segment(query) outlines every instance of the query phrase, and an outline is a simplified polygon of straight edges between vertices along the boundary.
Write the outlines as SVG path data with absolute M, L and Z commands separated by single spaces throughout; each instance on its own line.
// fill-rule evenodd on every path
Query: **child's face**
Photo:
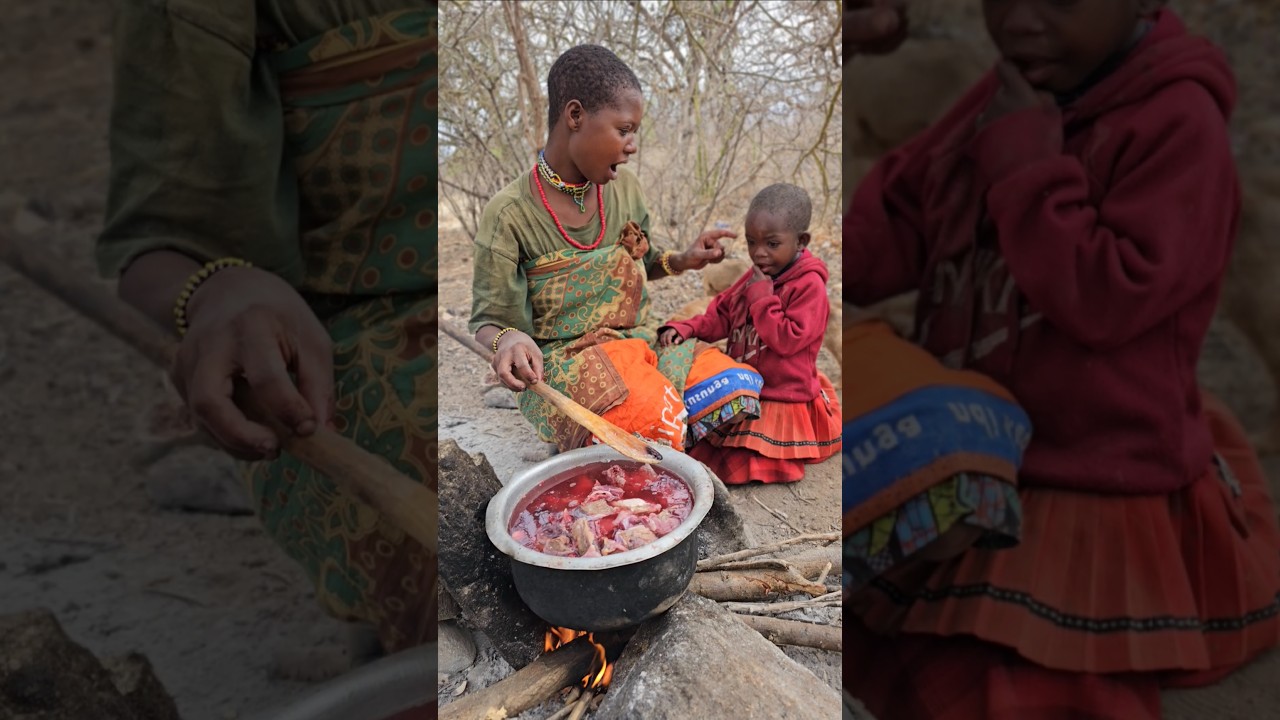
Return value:
M 807 232 L 798 233 L 787 229 L 785 222 L 774 214 L 766 211 L 758 211 L 748 215 L 745 222 L 745 231 L 749 256 L 754 266 L 766 275 L 775 275 L 784 269 L 809 242 L 811 235 Z
M 1033 87 L 1054 93 L 1066 93 L 1076 88 L 1111 55 L 1129 41 L 1141 16 L 1155 11 L 1161 3 L 1156 0 L 983 0 L 983 11 L 988 33 L 1004 58 L 1015 64 Z
M 581 123 L 577 131 L 570 135 L 569 150 L 572 161 L 585 179 L 603 185 L 617 178 L 617 166 L 627 162 L 630 156 L 637 152 L 637 132 L 644 115 L 644 104 L 642 95 L 634 89 L 627 88 L 619 91 L 612 104 L 604 106 L 594 112 L 586 112 L 575 102 L 570 104 L 575 108 Z

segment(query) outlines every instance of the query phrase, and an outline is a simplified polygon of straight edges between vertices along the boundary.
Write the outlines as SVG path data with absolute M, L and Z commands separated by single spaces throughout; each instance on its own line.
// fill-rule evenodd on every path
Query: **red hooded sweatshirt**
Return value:
M 918 288 L 916 341 L 952 367 L 969 367 L 986 373 L 1011 390 L 1032 418 L 1034 433 L 1020 474 L 1023 483 L 1127 494 L 1167 492 L 1189 484 L 1209 467 L 1214 449 L 1201 409 L 1196 367 L 1233 244 L 1239 208 L 1239 185 L 1226 126 L 1235 102 L 1235 80 L 1222 53 L 1205 40 L 1189 36 L 1174 13 L 1164 9 L 1146 35 L 1111 73 L 1063 108 L 1034 108 L 1007 115 L 976 132 L 975 121 L 999 86 L 994 72 L 985 76 L 940 122 L 882 160 L 858 188 L 845 219 L 843 261 L 846 299 L 860 306 Z
M 731 286 L 713 299 L 705 313 L 685 321 L 668 323 L 685 338 L 698 338 L 709 343 L 728 338 L 727 354 L 735 360 L 753 366 L 763 378 L 762 399 L 790 402 L 808 402 L 817 397 L 820 390 L 816 365 L 830 311 L 826 290 L 828 271 L 824 262 L 803 248 L 791 265 L 775 278 L 746 285 L 752 274 L 750 270 Z

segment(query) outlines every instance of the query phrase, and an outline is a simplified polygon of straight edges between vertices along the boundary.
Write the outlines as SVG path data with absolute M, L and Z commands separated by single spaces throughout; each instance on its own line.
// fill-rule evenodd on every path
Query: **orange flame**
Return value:
M 614 665 L 607 660 L 605 649 L 603 645 L 594 641 L 593 633 L 561 627 L 552 627 L 546 633 L 544 640 L 544 652 L 550 652 L 585 634 L 596 650 L 596 658 L 593 662 L 591 671 L 582 678 L 582 687 L 591 689 L 608 687 L 611 681 Z

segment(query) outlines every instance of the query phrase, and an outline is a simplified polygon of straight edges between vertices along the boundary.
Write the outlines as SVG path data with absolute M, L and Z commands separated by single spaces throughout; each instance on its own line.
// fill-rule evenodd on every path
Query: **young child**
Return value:
M 840 406 L 831 382 L 815 367 L 830 311 L 826 290 L 828 272 L 824 262 L 808 251 L 811 202 L 805 190 L 789 184 L 773 184 L 759 192 L 751 202 L 744 225 L 752 267 L 736 283 L 715 297 L 704 314 L 660 328 L 659 344 L 666 347 L 694 338 L 708 343 L 728 338 L 727 353 L 735 360 L 755 368 L 763 378 L 760 417 L 717 428 L 688 453 L 708 466 L 727 484 L 793 482 L 804 478 L 804 464 L 820 462 L 840 451 Z
M 938 123 L 881 161 L 854 194 L 844 225 L 845 298 L 860 307 L 918 288 L 916 342 L 951 367 L 979 370 L 1010 390 L 1035 427 L 1018 476 L 1023 514 L 1022 542 L 1010 549 L 974 548 L 944 562 L 903 564 L 853 594 L 844 685 L 880 719 L 1159 718 L 1161 685 L 1212 683 L 1280 641 L 1280 536 L 1261 470 L 1236 421 L 1196 384 L 1196 361 L 1217 302 L 1237 223 L 1238 183 L 1226 127 L 1236 98 L 1233 78 L 1222 52 L 1188 33 L 1174 13 L 1149 0 L 1005 0 L 983 3 L 986 26 L 1003 59 Z

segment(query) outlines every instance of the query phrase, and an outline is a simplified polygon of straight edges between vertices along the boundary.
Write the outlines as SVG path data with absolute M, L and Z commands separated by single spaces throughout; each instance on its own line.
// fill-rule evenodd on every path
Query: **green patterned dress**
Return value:
M 646 276 L 660 261 L 661 249 L 648 242 L 649 215 L 637 177 L 621 168 L 618 179 L 602 186 L 605 232 L 598 248 L 582 251 L 568 245 L 531 187 L 528 172 L 519 176 L 489 201 L 482 215 L 475 239 L 470 329 L 473 333 L 486 325 L 516 328 L 530 335 L 542 349 L 547 382 L 579 403 L 630 431 L 663 441 L 640 428 L 665 424 L 657 417 L 667 412 L 677 424 L 682 448 L 685 427 L 682 394 L 694 360 L 695 340 L 656 350 L 655 373 L 633 365 L 622 371 L 604 348 L 613 340 L 640 339 L 653 349 L 659 321 L 651 315 Z M 520 410 L 543 442 L 555 442 L 561 450 L 584 446 L 590 434 L 532 392 L 518 395 Z M 580 244 L 590 247 L 601 231 L 599 219 L 593 213 L 585 223 L 573 217 L 563 218 L 564 230 Z M 628 401 L 650 407 L 636 409 L 633 425 L 608 412 Z M 663 388 L 669 386 L 673 394 L 667 406 L 662 406 Z M 633 238 L 626 229 L 629 222 L 639 231 Z M 646 408 L 652 410 L 653 418 L 644 417 Z
M 173 0 L 124 4 L 118 16 L 116 86 L 111 135 L 112 172 L 107 224 L 97 246 L 102 273 L 115 276 L 138 254 L 167 247 L 203 261 L 224 256 L 244 257 L 292 282 L 316 311 L 333 339 L 338 431 L 433 489 L 437 487 L 436 9 L 420 0 Z M 389 652 L 432 640 L 436 632 L 436 557 L 376 512 L 287 454 L 277 460 L 243 464 L 243 475 L 265 529 L 311 578 L 322 606 L 336 618 L 373 624 Z

